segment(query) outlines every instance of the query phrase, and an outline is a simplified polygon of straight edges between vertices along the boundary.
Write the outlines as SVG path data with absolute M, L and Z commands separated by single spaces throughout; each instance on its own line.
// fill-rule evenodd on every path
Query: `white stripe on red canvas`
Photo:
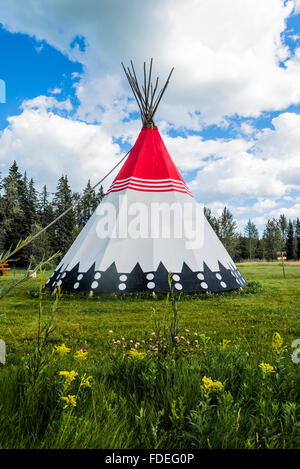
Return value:
M 153 192 L 151 191 L 160 192 L 164 192 L 173 190 L 179 192 L 186 193 L 192 197 L 192 195 L 189 190 L 187 186 L 183 181 L 171 179 L 160 179 L 156 180 L 150 179 L 143 179 L 134 177 L 130 177 L 122 180 L 118 180 L 113 183 L 110 187 L 106 195 L 113 192 L 121 191 L 128 188 L 128 189 L 146 191 Z

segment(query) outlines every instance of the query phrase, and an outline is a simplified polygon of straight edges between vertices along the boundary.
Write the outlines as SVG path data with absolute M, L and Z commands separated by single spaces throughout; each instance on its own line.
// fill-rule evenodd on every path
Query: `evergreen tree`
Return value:
M 73 194 L 73 203 L 77 202 L 82 196 L 82 200 L 76 205 L 75 210 L 76 225 L 78 225 L 80 229 L 84 226 L 97 208 L 99 204 L 104 196 L 103 188 L 101 185 L 97 195 L 94 189 L 93 191 L 89 179 L 87 185 L 82 194 L 76 193 Z
M 21 197 L 21 207 L 24 217 L 24 225 L 25 237 L 33 234 L 32 229 L 37 221 L 38 217 L 38 198 L 32 177 L 28 183 L 26 171 L 23 178 L 23 187 Z M 27 265 L 30 261 L 30 246 L 23 248 L 20 252 L 20 257 L 22 261 L 22 264 Z
M 288 260 L 292 260 L 296 258 L 295 245 L 294 228 L 293 224 L 291 220 L 289 220 L 288 227 L 288 231 L 286 243 L 286 256 Z
M 23 209 L 25 186 L 25 184 L 21 174 L 15 161 L 9 169 L 9 175 L 3 179 L 3 196 L 1 199 L 1 211 L 0 215 L 1 217 L 0 224 L 2 228 L 2 240 L 3 248 L 6 250 L 16 246 L 21 239 L 25 239 L 28 235 L 28 232 L 26 228 L 26 220 Z M 24 254 L 20 253 L 21 260 L 23 260 Z
M 79 201 L 80 197 L 80 193 L 76 192 L 72 194 L 72 202 L 74 205 L 77 201 L 77 205 L 74 208 L 75 223 L 77 227 L 80 227 L 80 230 L 83 226 L 82 219 L 83 206 L 82 208 L 82 201 Z
M 204 207 L 204 215 L 207 219 L 213 229 L 218 236 L 219 236 L 219 223 L 217 218 L 212 215 L 211 211 L 212 210 L 207 207 Z
M 32 178 L 31 178 L 29 182 L 28 189 L 28 205 L 32 222 L 36 222 L 37 221 L 38 213 L 38 194 L 34 186 L 34 182 Z
M 28 236 L 31 232 L 31 228 L 33 224 L 37 221 L 38 213 L 38 196 L 35 188 L 33 178 L 28 183 L 27 177 L 25 172 L 23 180 L 23 186 L 21 200 L 21 206 L 24 216 L 25 220 L 25 224 L 24 228 Z
M 263 234 L 264 252 L 264 257 L 268 260 L 273 260 L 277 258 L 277 252 L 281 251 L 283 247 L 283 243 L 281 231 L 278 222 L 274 218 L 271 220 L 269 219 Z
M 75 219 L 74 211 L 71 210 L 55 224 L 55 246 L 54 244 L 55 251 L 61 251 L 62 254 L 65 254 L 71 245 L 74 240 L 76 224 Z M 69 185 L 68 181 L 67 176 L 62 176 L 58 182 L 57 189 L 53 200 L 54 214 L 54 218 L 58 217 L 62 213 L 73 204 L 72 194 Z
M 41 261 L 46 259 L 50 257 L 52 253 L 52 248 L 49 236 L 48 230 L 41 234 L 26 247 L 28 250 L 28 263 L 34 266 L 38 265 Z M 39 232 L 43 227 L 36 222 L 31 226 L 31 233 L 35 233 Z
M 54 213 L 54 209 L 52 203 L 50 203 L 48 199 L 49 195 L 46 185 L 44 185 L 42 192 L 39 199 L 38 206 L 39 206 L 38 213 L 38 222 L 37 224 L 43 228 L 49 225 L 55 218 Z M 47 229 L 48 243 L 49 241 L 50 247 L 49 256 L 55 253 L 56 243 L 55 225 L 53 225 Z
M 105 194 L 103 190 L 103 186 L 101 185 L 98 192 L 96 196 L 96 204 L 94 208 L 95 210 L 99 204 L 102 200 Z
M 285 244 L 287 240 L 288 232 L 289 227 L 287 219 L 284 214 L 280 214 L 278 222 L 282 237 L 283 243 Z
M 236 248 L 235 259 L 236 261 L 240 261 L 244 259 L 248 259 L 249 257 L 249 252 L 248 239 L 240 233 L 237 236 L 237 244 Z
M 256 257 L 261 260 L 265 259 L 266 258 L 265 251 L 265 243 L 263 238 L 262 238 L 258 240 L 256 250 Z
M 247 245 L 246 243 L 247 249 L 247 257 L 252 260 L 255 256 L 256 250 L 258 244 L 259 234 L 257 229 L 254 223 L 249 219 L 249 220 L 244 230 L 246 238 L 247 238 Z
M 298 218 L 297 217 L 295 229 L 296 247 L 296 258 L 299 259 L 300 259 L 300 219 Z
M 238 239 L 236 231 L 237 226 L 236 222 L 233 218 L 232 214 L 225 206 L 223 211 L 218 221 L 219 229 L 219 236 L 224 246 L 233 258 L 237 253 Z
M 45 184 L 44 186 L 40 196 L 38 204 L 38 217 L 39 223 L 43 226 L 46 224 L 44 219 L 47 208 L 49 204 L 48 198 L 49 196 L 49 192 L 47 191 L 47 187 Z

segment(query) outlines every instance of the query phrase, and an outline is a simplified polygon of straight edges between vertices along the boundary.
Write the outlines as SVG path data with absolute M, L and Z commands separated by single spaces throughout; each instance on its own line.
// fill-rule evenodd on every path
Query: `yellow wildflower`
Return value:
M 66 381 L 66 385 L 69 386 L 76 377 L 79 374 L 75 371 L 73 370 L 71 371 L 61 371 L 60 370 L 59 375 L 64 376 Z
M 224 384 L 220 381 L 213 381 L 209 376 L 209 378 L 205 376 L 202 379 L 203 384 L 202 387 L 205 391 L 209 392 L 211 391 L 218 392 L 222 392 L 224 389 Z
M 82 360 L 86 360 L 88 355 L 88 352 L 81 349 L 76 352 L 75 351 L 74 358 L 77 359 Z
M 147 353 L 139 351 L 134 348 L 132 348 L 129 352 L 128 354 L 130 358 L 135 359 L 141 360 L 145 358 L 146 354 Z
M 81 380 L 80 387 L 83 386 L 87 387 L 91 387 L 91 385 L 90 381 L 92 378 L 92 376 L 85 377 L 85 375 L 84 375 Z
M 198 336 L 202 341 L 205 345 L 211 338 L 204 333 L 203 334 L 199 334 L 199 336 Z
M 264 377 L 265 376 L 268 374 L 276 372 L 275 371 L 274 367 L 271 365 L 267 363 L 262 362 L 259 366 L 261 369 Z
M 69 407 L 69 406 L 76 407 L 77 404 L 75 395 L 68 395 L 67 397 L 63 396 L 60 398 L 66 402 L 66 403 L 64 407 L 62 408 L 65 409 Z
M 61 355 L 63 355 L 70 352 L 71 349 L 69 348 L 64 344 L 63 344 L 59 346 L 55 346 L 56 351 Z
M 222 349 L 225 350 L 228 344 L 231 343 L 231 340 L 223 339 L 222 342 L 219 343 L 220 346 L 221 344 Z
M 285 346 L 283 343 L 283 339 L 278 332 L 276 332 L 273 334 L 272 341 L 272 347 L 274 351 L 274 352 L 279 354 L 283 352 L 285 348 Z

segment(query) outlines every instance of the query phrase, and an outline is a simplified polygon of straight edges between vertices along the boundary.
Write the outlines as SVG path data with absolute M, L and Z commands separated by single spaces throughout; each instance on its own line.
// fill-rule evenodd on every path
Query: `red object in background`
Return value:
M 10 268 L 6 267 L 9 265 L 7 264 L 3 264 L 1 265 L 0 266 L 0 275 L 2 276 L 6 276 L 8 270 L 9 272 Z

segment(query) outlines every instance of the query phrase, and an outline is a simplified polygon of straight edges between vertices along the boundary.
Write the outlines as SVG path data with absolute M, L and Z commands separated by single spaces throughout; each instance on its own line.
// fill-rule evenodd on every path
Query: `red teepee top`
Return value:
M 127 159 L 111 186 L 107 193 L 120 191 L 126 189 L 150 192 L 159 192 L 174 191 L 186 193 L 192 195 L 171 158 L 165 146 L 157 128 L 154 129 L 143 127 L 134 146 L 131 151 Z

